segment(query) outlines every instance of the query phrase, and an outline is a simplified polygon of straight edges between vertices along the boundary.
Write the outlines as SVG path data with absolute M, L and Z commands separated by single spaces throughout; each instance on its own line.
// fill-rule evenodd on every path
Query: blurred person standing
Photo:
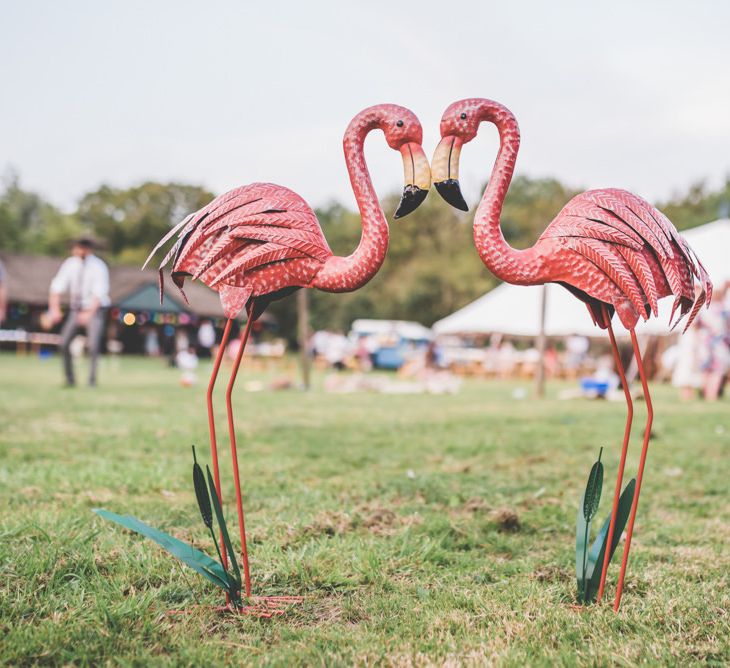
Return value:
M 144 342 L 145 354 L 148 356 L 156 357 L 160 355 L 160 347 L 158 331 L 155 325 L 148 325 L 144 332 Z
M 339 371 L 346 369 L 346 362 L 350 347 L 350 343 L 341 330 L 336 332 L 331 333 L 327 340 L 324 356 L 330 366 Z
M 368 372 L 372 370 L 373 364 L 371 358 L 370 349 L 367 342 L 367 336 L 360 336 L 357 340 L 355 355 L 359 366 L 359 370 L 363 372 Z
M 702 339 L 702 358 L 701 367 L 703 374 L 703 392 L 705 400 L 714 401 L 721 397 L 727 375 L 730 370 L 730 301 L 730 282 L 726 282 L 716 293 L 707 311 L 703 312 L 698 324 Z
M 0 262 L 0 325 L 2 325 L 7 316 L 8 291 L 7 288 L 7 272 L 1 260 Z
M 577 378 L 586 362 L 590 345 L 588 338 L 580 335 L 571 335 L 566 338 L 565 343 L 565 365 L 566 375 L 570 378 Z
M 97 380 L 97 363 L 104 327 L 106 311 L 110 305 L 109 288 L 109 273 L 106 263 L 93 253 L 96 243 L 91 237 L 81 237 L 73 242 L 70 257 L 65 260 L 50 285 L 48 318 L 50 327 L 64 319 L 61 310 L 61 294 L 69 293 L 70 310 L 61 330 L 61 344 L 66 388 L 75 386 L 74 368 L 70 344 L 81 328 L 86 330 L 90 360 L 89 385 L 95 387 Z
M 198 356 L 202 358 L 210 358 L 216 343 L 216 333 L 212 321 L 208 319 L 204 319 L 201 323 L 197 332 L 198 352 Z
M 672 365 L 672 371 L 671 382 L 673 386 L 678 388 L 680 392 L 680 398 L 684 401 L 688 401 L 694 398 L 702 384 L 700 365 L 700 342 L 698 332 L 698 327 L 692 327 L 680 337 L 678 343 L 668 349 L 662 359 L 663 364 Z

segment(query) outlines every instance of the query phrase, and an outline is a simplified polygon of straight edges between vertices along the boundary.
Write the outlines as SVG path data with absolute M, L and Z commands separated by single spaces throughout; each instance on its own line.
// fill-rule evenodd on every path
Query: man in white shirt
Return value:
M 86 329 L 90 362 L 89 386 L 95 386 L 97 363 L 104 328 L 106 311 L 110 303 L 109 292 L 109 272 L 106 264 L 92 252 L 96 243 L 89 237 L 82 237 L 73 242 L 72 249 L 72 256 L 65 260 L 50 285 L 48 318 L 53 326 L 63 319 L 60 306 L 62 294 L 68 292 L 70 300 L 70 308 L 68 316 L 61 330 L 63 360 L 66 386 L 71 387 L 75 385 L 73 362 L 69 345 L 80 329 Z

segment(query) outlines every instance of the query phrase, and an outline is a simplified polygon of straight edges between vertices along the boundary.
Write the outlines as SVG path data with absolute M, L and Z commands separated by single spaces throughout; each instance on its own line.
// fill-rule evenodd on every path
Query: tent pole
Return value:
M 547 285 L 542 285 L 540 312 L 540 327 L 537 342 L 537 348 L 539 353 L 539 357 L 535 380 L 535 393 L 538 398 L 543 398 L 545 393 L 545 360 L 546 338 L 545 325 L 546 321 L 547 291 Z
M 302 386 L 305 391 L 309 390 L 311 385 L 310 375 L 311 367 L 311 363 L 308 346 L 309 340 L 309 290 L 302 289 L 297 292 L 298 345 L 299 345 L 300 365 L 302 380 Z

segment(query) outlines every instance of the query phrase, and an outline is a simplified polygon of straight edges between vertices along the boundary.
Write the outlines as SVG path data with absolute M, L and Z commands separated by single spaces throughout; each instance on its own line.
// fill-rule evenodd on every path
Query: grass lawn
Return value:
M 132 514 L 214 553 L 198 513 L 192 488 L 190 443 L 199 444 L 204 463 L 209 461 L 203 387 L 180 388 L 177 373 L 160 362 L 136 359 L 104 360 L 99 389 L 61 390 L 59 360 L 2 355 L 0 369 L 0 664 L 129 664 L 400 665 L 461 664 L 545 665 L 726 664 L 730 661 L 730 503 L 728 496 L 730 425 L 728 402 L 682 405 L 671 388 L 655 387 L 656 422 L 621 613 L 616 616 L 608 604 L 583 610 L 575 609 L 574 530 L 576 509 L 589 469 L 603 444 L 606 479 L 599 518 L 608 514 L 625 415 L 622 403 L 513 399 L 514 382 L 468 382 L 457 396 L 328 395 L 322 392 L 236 392 L 237 420 L 255 593 L 304 595 L 306 601 L 277 620 L 217 616 L 203 607 L 175 617 L 165 611 L 222 601 L 217 590 L 149 542 L 94 516 L 92 506 Z M 221 392 L 218 403 L 225 493 L 230 502 L 232 489 Z M 643 405 L 639 403 L 628 472 L 633 475 L 638 457 Z M 507 531 L 500 524 L 500 508 L 517 513 L 519 530 Z M 617 572 L 615 563 L 609 573 L 612 594 Z M 229 526 L 236 526 L 228 503 Z

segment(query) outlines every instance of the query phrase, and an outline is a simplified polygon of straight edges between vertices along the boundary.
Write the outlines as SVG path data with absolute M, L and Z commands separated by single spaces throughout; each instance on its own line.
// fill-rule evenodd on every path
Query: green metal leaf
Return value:
M 223 537 L 224 546 L 229 555 L 234 574 L 233 576 L 236 580 L 239 590 L 241 583 L 241 574 L 239 568 L 231 542 L 224 516 L 216 490 L 214 480 L 209 467 L 206 466 L 209 487 L 211 491 L 211 496 L 216 517 L 218 523 Z
M 193 444 L 192 448 L 194 461 L 193 468 L 193 479 L 195 492 L 201 516 L 210 533 L 212 539 L 221 565 L 224 571 L 231 584 L 231 594 L 235 597 L 238 584 L 227 572 L 220 548 L 213 526 L 212 513 L 210 495 L 203 472 L 197 461 L 195 447 Z M 213 487 L 213 493 L 215 496 L 215 490 Z
M 179 540 L 160 530 L 150 526 L 138 519 L 130 515 L 121 515 L 102 509 L 92 509 L 96 514 L 105 519 L 116 523 L 126 528 L 142 535 L 154 541 L 174 556 L 216 585 L 226 591 L 230 590 L 229 578 L 220 564 L 206 554 L 190 545 Z
M 193 444 L 192 449 L 194 461 L 193 468 L 193 479 L 195 492 L 198 505 L 204 523 L 210 530 L 212 527 L 212 511 L 210 497 L 202 469 L 198 463 L 196 456 L 195 447 Z
M 601 462 L 602 452 L 603 448 L 601 448 L 598 459 L 591 468 L 583 499 L 583 514 L 586 522 L 590 522 L 597 512 L 599 505 L 601 496 L 603 479 L 603 466 Z
M 585 592 L 586 603 L 594 600 L 598 590 L 605 555 L 607 539 L 611 516 L 610 512 L 588 553 L 588 563 L 586 572 L 587 586 Z M 636 482 L 633 478 L 625 487 L 620 497 L 617 511 L 617 515 L 611 547 L 608 557 L 609 564 L 617 547 L 629 517 L 635 492 Z
M 603 479 L 603 467 L 601 460 L 603 448 L 600 448 L 598 460 L 592 466 L 584 492 L 582 496 L 577 515 L 576 524 L 576 578 L 580 598 L 585 589 L 588 558 L 588 547 L 592 517 L 596 514 L 600 501 Z

